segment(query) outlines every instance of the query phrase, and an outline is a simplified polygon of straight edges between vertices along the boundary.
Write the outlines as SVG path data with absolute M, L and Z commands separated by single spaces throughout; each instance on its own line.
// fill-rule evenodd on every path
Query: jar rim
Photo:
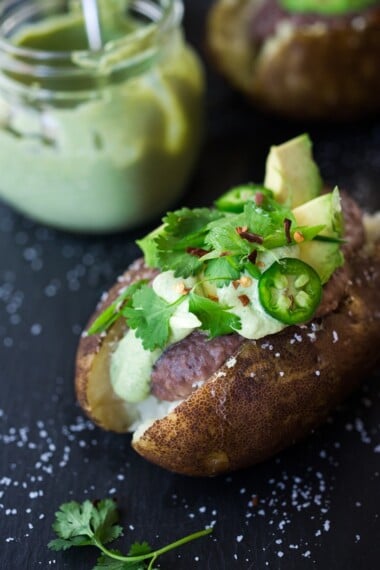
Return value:
M 105 62 L 115 62 L 117 66 L 118 60 L 116 54 L 122 52 L 125 58 L 123 62 L 124 67 L 135 64 L 136 52 L 129 59 L 127 55 L 128 48 L 140 40 L 145 42 L 144 52 L 148 52 L 151 47 L 172 28 L 179 25 L 183 16 L 183 0 L 131 0 L 127 7 L 149 20 L 147 24 L 115 40 L 105 43 L 101 50 L 94 52 L 89 49 L 81 50 L 56 51 L 52 50 L 46 51 L 38 49 L 18 46 L 4 35 L 4 24 L 18 11 L 24 9 L 26 18 L 30 18 L 38 8 L 36 3 L 25 6 L 11 6 L 13 0 L 9 0 L 3 8 L 3 13 L 8 10 L 8 15 L 3 18 L 0 10 L 0 70 L 4 65 L 12 71 L 18 71 L 25 75 L 47 77 L 80 76 L 99 75 L 104 76 L 112 70 Z M 55 0 L 42 0 L 44 5 L 51 5 Z M 136 58 L 140 61 L 144 57 L 144 53 L 140 52 Z M 54 67 L 55 63 L 66 63 L 65 67 Z

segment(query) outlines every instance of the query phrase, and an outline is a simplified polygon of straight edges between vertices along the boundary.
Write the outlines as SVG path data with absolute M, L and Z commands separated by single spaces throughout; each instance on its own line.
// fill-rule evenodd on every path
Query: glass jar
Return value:
M 107 232 L 134 227 L 164 212 L 183 191 L 199 150 L 202 127 L 203 74 L 198 58 L 184 41 L 181 25 L 183 8 L 181 0 L 100 0 L 104 48 L 95 52 L 88 49 L 80 1 L 26 0 L 4 3 L 0 11 L 0 196 L 20 211 L 41 222 L 72 231 Z

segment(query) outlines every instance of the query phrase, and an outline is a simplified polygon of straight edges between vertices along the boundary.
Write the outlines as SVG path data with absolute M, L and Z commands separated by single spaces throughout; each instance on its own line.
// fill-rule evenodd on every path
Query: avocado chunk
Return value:
M 337 187 L 332 192 L 321 195 L 293 209 L 293 213 L 299 226 L 306 226 L 325 225 L 325 229 L 319 233 L 322 235 L 332 237 L 341 238 L 343 233 L 343 218 L 340 194 Z
M 344 257 L 339 244 L 337 243 L 313 240 L 304 243 L 300 245 L 300 251 L 299 258 L 304 262 L 311 266 L 319 274 L 322 284 L 326 284 L 336 269 L 340 267 L 344 264 Z
M 312 152 L 312 144 L 308 135 L 304 134 L 281 145 L 277 146 L 272 146 L 267 159 L 264 186 L 272 190 L 277 200 L 282 203 L 286 203 L 293 208 L 311 200 L 320 194 L 322 187 L 322 181 L 319 170 L 313 159 Z
M 315 239 L 311 241 L 306 241 L 299 244 L 300 254 L 300 259 L 314 268 L 319 275 L 323 284 L 327 282 L 335 270 L 343 265 L 344 259 L 341 249 L 341 240 L 343 233 L 343 218 L 339 191 L 337 188 L 332 192 L 318 197 L 294 209 L 293 213 L 299 226 L 318 225 L 325 225 L 325 227 Z M 318 237 L 335 239 L 337 241 L 320 241 Z
M 280 0 L 281 7 L 290 12 L 306 12 L 323 14 L 328 15 L 341 14 L 363 10 L 369 6 L 375 4 L 377 0 Z

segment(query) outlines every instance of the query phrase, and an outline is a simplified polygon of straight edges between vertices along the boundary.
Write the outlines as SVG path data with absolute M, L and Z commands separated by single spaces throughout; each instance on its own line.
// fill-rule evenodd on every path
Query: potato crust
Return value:
M 259 49 L 255 50 L 250 35 L 249 24 L 259 0 L 219 0 L 212 8 L 208 22 L 208 46 L 212 58 L 221 73 L 259 106 L 295 118 L 321 118 L 350 119 L 379 111 L 380 103 L 380 75 L 377 70 L 380 59 L 380 7 L 365 13 L 344 26 L 331 28 L 321 23 L 297 26 L 285 21 L 278 26 L 276 34 L 267 39 Z
M 211 476 L 245 467 L 264 460 L 304 436 L 321 422 L 335 405 L 360 383 L 378 359 L 380 336 L 380 244 L 367 255 L 361 252 L 352 263 L 352 272 L 356 279 L 348 284 L 347 293 L 337 310 L 320 320 L 315 320 L 306 326 L 288 328 L 284 332 L 256 341 L 246 341 L 236 353 L 201 387 L 163 419 L 156 421 L 141 435 L 135 434 L 132 444 L 136 451 L 145 458 L 169 470 L 192 476 Z M 80 342 L 77 357 L 76 387 L 79 403 L 87 414 L 102 428 L 124 433 L 134 420 L 133 410 L 113 393 L 109 372 L 110 357 L 113 343 L 121 337 L 126 328 L 119 320 L 106 335 L 83 336 Z M 93 319 L 115 299 L 123 287 L 136 280 L 143 278 L 152 279 L 157 272 L 145 267 L 140 259 L 132 265 L 113 288 L 94 314 Z

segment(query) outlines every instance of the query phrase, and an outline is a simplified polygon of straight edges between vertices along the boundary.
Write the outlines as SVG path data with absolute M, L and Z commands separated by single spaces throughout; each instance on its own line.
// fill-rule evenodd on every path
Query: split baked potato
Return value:
M 246 341 L 210 379 L 165 417 L 155 422 L 145 431 L 136 431 L 132 441 L 133 448 L 145 458 L 169 470 L 192 476 L 211 476 L 245 467 L 264 460 L 303 437 L 321 422 L 336 405 L 341 400 L 360 383 L 379 358 L 380 334 L 380 246 L 376 245 L 370 253 L 362 252 L 353 265 L 354 278 L 337 310 L 320 320 L 313 321 L 301 327 L 292 327 L 276 335 L 257 341 Z M 86 336 L 81 339 L 77 357 L 76 388 L 80 405 L 95 423 L 107 430 L 126 432 L 135 419 L 133 410 L 114 394 L 110 381 L 109 369 L 112 346 L 123 334 L 124 325 L 118 321 L 106 335 Z M 139 260 L 124 274 L 95 313 L 94 318 L 104 310 L 125 286 L 142 275 L 149 279 L 155 274 Z
M 229 191 L 216 201 L 214 208 L 182 209 L 165 216 L 163 225 L 139 242 L 146 258 L 135 261 L 103 298 L 80 340 L 76 368 L 76 391 L 80 405 L 99 427 L 119 433 L 133 431 L 132 447 L 145 458 L 169 470 L 192 476 L 212 476 L 262 461 L 309 433 L 365 376 L 379 359 L 380 329 L 380 215 L 363 217 L 361 210 L 347 194 L 324 190 L 318 169 L 312 159 L 310 139 L 304 135 L 272 149 L 268 156 L 265 186 L 245 185 Z
M 349 119 L 378 111 L 380 106 L 380 75 L 377 70 L 380 59 L 380 7 L 379 3 L 345 18 L 331 18 L 332 24 L 325 18 L 317 18 L 313 21 L 298 22 L 292 18 L 284 19 L 265 37 L 257 41 L 251 26 L 255 13 L 263 5 L 263 0 L 218 0 L 212 7 L 208 21 L 207 36 L 208 47 L 213 63 L 228 80 L 261 107 L 295 118 L 312 118 Z

